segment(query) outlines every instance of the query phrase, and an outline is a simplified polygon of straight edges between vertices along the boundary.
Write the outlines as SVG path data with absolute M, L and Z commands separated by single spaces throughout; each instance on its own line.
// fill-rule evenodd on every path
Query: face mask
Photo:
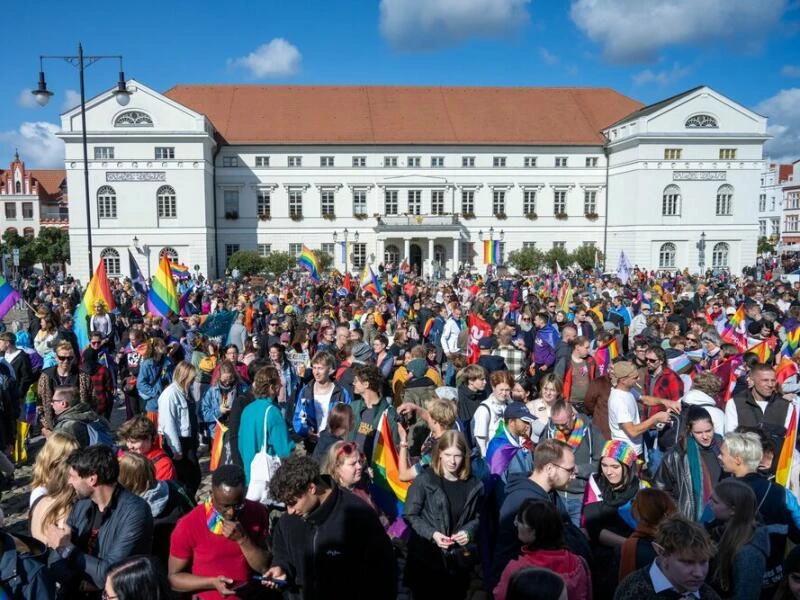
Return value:
M 532 330 L 533 326 L 530 322 L 525 322 L 520 326 L 523 331 L 528 332 Z

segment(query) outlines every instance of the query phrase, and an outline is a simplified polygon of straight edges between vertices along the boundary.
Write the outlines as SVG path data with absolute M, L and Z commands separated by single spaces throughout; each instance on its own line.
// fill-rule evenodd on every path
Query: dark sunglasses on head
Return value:
M 348 456 L 354 453 L 358 450 L 355 443 L 350 442 L 342 445 L 337 451 L 336 455 L 337 457 L 343 454 Z

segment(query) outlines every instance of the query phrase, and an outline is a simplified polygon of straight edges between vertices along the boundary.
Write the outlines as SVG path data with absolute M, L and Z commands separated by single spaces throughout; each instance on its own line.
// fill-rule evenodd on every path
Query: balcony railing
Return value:
M 429 226 L 453 226 L 459 224 L 458 215 L 402 215 L 380 216 L 380 224 L 389 227 L 401 227 L 422 225 Z

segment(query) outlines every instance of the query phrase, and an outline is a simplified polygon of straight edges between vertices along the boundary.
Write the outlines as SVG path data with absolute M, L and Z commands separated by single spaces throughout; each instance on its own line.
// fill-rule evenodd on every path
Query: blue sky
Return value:
M 63 146 L 54 136 L 63 107 L 77 102 L 78 71 L 62 61 L 45 62 L 48 87 L 57 94 L 45 109 L 34 104 L 28 90 L 36 85 L 39 54 L 74 54 L 80 40 L 87 54 L 123 54 L 126 74 L 162 92 L 177 83 L 387 84 L 611 87 L 647 104 L 703 83 L 770 118 L 769 156 L 780 159 L 800 158 L 800 0 L 354 0 L 285 2 L 229 0 L 221 3 L 204 0 L 163 2 L 144 0 L 128 5 L 88 0 L 80 5 L 42 0 L 13 4 L 6 14 L 4 76 L 0 81 L 0 168 L 10 162 L 15 146 L 31 168 L 63 165 Z M 86 71 L 87 97 L 115 85 L 117 63 L 103 60 Z

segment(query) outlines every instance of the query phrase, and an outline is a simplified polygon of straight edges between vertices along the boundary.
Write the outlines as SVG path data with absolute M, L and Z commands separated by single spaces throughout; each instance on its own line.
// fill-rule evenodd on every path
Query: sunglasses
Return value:
M 349 456 L 357 452 L 358 449 L 355 443 L 350 442 L 342 445 L 338 450 L 336 454 L 337 457 L 343 454 Z
M 57 359 L 60 361 L 67 361 L 72 360 L 74 359 L 74 355 L 65 356 L 61 355 L 57 355 Z
M 646 362 L 653 364 L 656 364 L 660 362 L 661 361 L 657 358 L 645 358 Z
M 271 326 L 277 327 L 278 325 L 278 323 L 269 323 L 269 326 L 273 327 Z

